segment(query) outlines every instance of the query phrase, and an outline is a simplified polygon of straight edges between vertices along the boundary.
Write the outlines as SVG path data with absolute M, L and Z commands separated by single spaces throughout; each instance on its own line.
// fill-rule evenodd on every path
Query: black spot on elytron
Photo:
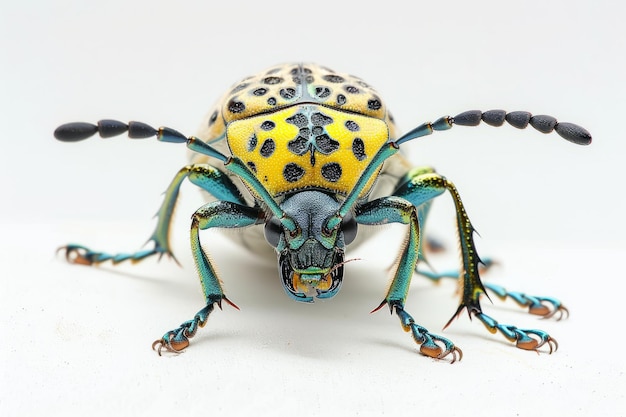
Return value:
M 231 90 L 230 95 L 231 93 L 231 95 L 243 90 L 244 89 L 250 85 L 247 83 L 243 83 L 241 84 L 240 84 Z
M 362 139 L 357 137 L 353 141 L 352 146 L 352 150 L 357 160 L 362 161 L 367 157 L 365 153 L 365 147 L 364 143 Z
M 283 171 L 283 175 L 286 181 L 291 182 L 296 182 L 304 176 L 305 171 L 302 167 L 295 163 L 289 163 L 285 165 Z
M 229 101 L 228 106 L 229 111 L 233 113 L 240 113 L 244 111 L 245 110 L 245 106 L 243 102 L 237 101 L 233 99 Z
M 217 119 L 218 115 L 218 111 L 217 110 L 213 112 L 209 119 L 208 126 L 212 126 L 215 122 Z
M 262 123 L 260 127 L 262 128 L 260 129 L 267 131 L 271 130 L 275 128 L 275 124 L 273 121 L 267 120 Z
M 265 95 L 268 91 L 268 89 L 264 88 L 257 88 L 251 93 L 256 96 L 261 96 Z
M 265 140 L 261 146 L 260 151 L 261 156 L 265 157 L 269 157 L 274 153 L 276 146 L 275 141 L 271 138 L 269 138 Z
M 308 142 L 306 138 L 307 137 L 299 136 L 297 138 L 292 140 L 288 142 L 287 146 L 289 150 L 293 153 L 297 155 L 301 155 L 305 153 L 307 151 L 308 147 Z
M 324 80 L 333 83 L 341 83 L 345 81 L 346 80 L 342 77 L 338 75 L 333 74 L 329 74 L 322 77 Z
M 291 75 L 297 75 L 299 72 L 299 67 L 294 67 L 290 72 Z
M 311 84 L 314 82 L 314 77 L 310 75 L 307 75 L 305 78 L 306 83 Z
M 304 66 L 303 71 L 305 74 L 310 74 L 312 73 L 311 69 L 310 69 L 306 67 L 305 68 Z
M 344 87 L 345 91 L 352 94 L 356 94 L 360 93 L 360 91 L 357 87 L 350 85 L 348 85 Z
M 257 173 L 257 169 L 255 163 L 251 161 L 249 161 L 248 163 L 247 161 L 247 166 L 249 167 L 252 172 Z
M 311 115 L 311 121 L 314 126 L 322 126 L 330 124 L 333 122 L 333 119 L 321 113 L 318 112 Z
M 253 133 L 248 140 L 247 146 L 247 150 L 250 152 L 254 150 L 256 148 L 257 144 L 257 138 L 256 134 Z
M 302 78 L 299 76 L 294 76 L 292 79 L 292 80 L 296 85 L 300 85 L 302 82 Z
M 350 131 L 355 132 L 360 130 L 360 129 L 359 125 L 355 122 L 351 120 L 347 120 L 345 123 L 345 127 Z
M 337 97 L 337 104 L 340 105 L 344 105 L 346 102 L 346 97 L 342 94 L 338 94 Z
M 375 98 L 371 98 L 373 99 L 368 100 L 367 105 L 370 110 L 379 110 L 382 106 L 382 105 L 379 99 Z
M 313 135 L 317 136 L 318 135 L 322 134 L 324 131 L 324 129 L 320 126 L 314 126 L 312 130 Z M 301 132 L 302 134 L 302 131 Z
M 271 77 L 266 77 L 263 81 L 263 83 L 270 85 L 273 85 L 281 83 L 284 81 L 283 78 L 274 76 L 269 76 Z
M 308 121 L 307 117 L 300 113 L 298 113 L 286 119 L 286 122 L 294 125 L 300 128 L 302 128 L 308 126 Z
M 337 182 L 341 178 L 342 172 L 341 166 L 338 163 L 332 162 L 326 164 L 322 166 L 321 170 L 321 174 L 327 181 L 332 182 Z
M 284 88 L 280 90 L 279 93 L 281 97 L 287 100 L 293 99 L 294 98 L 296 94 L 296 90 L 293 88 Z
M 356 82 L 358 83 L 357 84 L 365 88 L 371 88 L 368 84 L 361 80 L 360 80 Z
M 273 106 L 276 105 L 277 102 L 275 98 L 273 97 L 269 97 L 271 98 L 268 98 L 267 102 L 268 104 Z
M 333 139 L 326 134 L 322 134 L 324 135 L 317 136 L 315 140 L 316 140 L 316 146 L 319 151 L 323 154 L 327 155 L 339 149 L 339 142 Z
M 330 89 L 327 87 L 316 87 L 315 90 L 315 95 L 319 98 L 324 98 L 328 97 L 331 93 Z

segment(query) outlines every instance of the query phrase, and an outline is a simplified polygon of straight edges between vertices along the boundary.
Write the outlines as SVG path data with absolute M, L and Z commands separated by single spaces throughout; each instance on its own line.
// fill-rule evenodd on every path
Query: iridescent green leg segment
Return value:
M 498 331 L 510 341 L 515 342 L 517 347 L 526 350 L 536 350 L 546 344 L 549 346 L 549 354 L 558 349 L 558 345 L 557 341 L 544 331 L 537 329 L 520 329 L 512 325 L 499 324 L 496 320 L 481 312 L 475 312 L 474 314 L 485 326 L 492 334 Z M 532 334 L 537 337 L 531 337 Z
M 183 323 L 176 329 L 168 332 L 160 339 L 153 342 L 152 347 L 153 350 L 157 350 L 160 357 L 162 353 L 162 348 L 168 351 L 177 352 L 184 350 L 189 344 L 189 338 L 193 337 L 197 331 L 198 327 L 204 327 L 208 319 L 208 317 L 213 310 L 216 303 L 221 309 L 221 300 L 226 298 L 222 294 L 222 298 L 219 298 L 209 303 L 194 316 L 194 318 Z
M 565 314 L 565 317 L 569 315 L 568 309 L 563 305 L 561 301 L 555 298 L 551 297 L 532 296 L 521 292 L 509 291 L 503 287 L 493 284 L 486 283 L 484 287 L 503 300 L 509 298 L 513 300 L 522 307 L 527 307 L 530 314 L 542 316 L 542 318 L 550 318 L 555 316 L 558 314 L 557 320 L 561 320 Z
M 134 263 L 158 254 L 159 260 L 165 253 L 176 261 L 172 252 L 169 240 L 171 221 L 179 195 L 180 187 L 185 178 L 211 194 L 217 199 L 245 205 L 245 202 L 236 187 L 226 175 L 217 169 L 207 164 L 187 165 L 178 172 L 166 190 L 164 199 L 157 213 L 157 223 L 156 228 L 147 242 L 153 242 L 153 248 L 130 253 L 124 253 L 112 254 L 94 251 L 82 245 L 69 244 L 59 249 L 65 252 L 66 259 L 72 263 L 88 265 L 98 264 L 107 261 L 111 261 L 115 264 L 129 260 Z
M 392 282 L 384 299 L 378 307 L 372 311 L 377 311 L 385 305 L 389 306 L 391 312 L 397 314 L 405 331 L 411 331 L 415 341 L 420 347 L 420 352 L 427 356 L 440 359 L 452 353 L 452 363 L 463 356 L 460 349 L 447 339 L 431 333 L 425 328 L 417 324 L 411 316 L 404 309 L 405 302 L 413 273 L 418 259 L 418 250 L 420 237 L 419 230 L 418 210 L 414 205 L 402 198 L 392 196 L 378 199 L 356 207 L 355 212 L 358 224 L 376 225 L 394 222 L 409 225 L 408 235 L 404 246 L 397 261 L 397 267 Z
M 416 343 L 421 345 L 419 350 L 425 355 L 436 358 L 444 358 L 447 354 L 452 353 L 452 357 L 451 364 L 457 360 L 461 360 L 463 355 L 461 349 L 455 346 L 452 342 L 445 338 L 431 333 L 425 328 L 415 323 L 414 319 L 398 305 L 394 305 L 389 307 L 395 309 L 396 313 L 399 317 L 403 328 L 406 332 L 410 330 Z M 444 345 L 444 350 L 442 350 L 440 344 Z
M 466 308 L 469 315 L 478 317 L 490 332 L 500 331 L 507 339 L 516 342 L 517 347 L 524 349 L 535 350 L 547 343 L 552 353 L 552 343 L 556 347 L 556 341 L 543 331 L 519 329 L 515 326 L 500 324 L 495 320 L 482 312 L 479 299 L 482 294 L 486 294 L 486 288 L 480 280 L 479 269 L 484 264 L 478 256 L 473 239 L 474 230 L 457 191 L 454 185 L 439 174 L 432 172 L 417 172 L 414 176 L 400 185 L 394 194 L 403 198 L 418 206 L 423 204 L 447 190 L 451 195 L 455 205 L 462 260 L 461 273 L 452 276 L 461 279 L 461 302 L 455 314 L 445 327 Z M 563 309 L 559 301 L 547 298 L 529 297 L 516 293 L 508 292 L 496 286 L 487 286 L 500 297 L 510 297 L 527 306 L 534 312 L 544 312 L 547 308 L 541 301 L 552 303 L 557 311 Z M 447 275 L 435 275 L 431 276 L 436 280 Z M 536 340 L 531 335 L 537 336 Z
M 415 204 L 418 210 L 418 217 L 422 238 L 420 239 L 418 257 L 418 264 L 416 268 L 416 272 L 420 273 L 420 261 L 428 265 L 429 264 L 426 258 L 426 252 L 431 251 L 425 249 L 431 249 L 432 251 L 443 250 L 443 246 L 439 243 L 433 240 L 430 240 L 428 236 L 423 237 L 427 218 L 432 206 L 432 199 L 419 204 Z M 435 172 L 434 168 L 426 166 L 411 169 L 399 182 L 399 184 L 395 191 L 392 195 L 402 196 L 411 195 L 411 190 L 408 189 L 408 183 L 414 178 L 418 176 Z
M 214 227 L 225 228 L 238 228 L 263 223 L 265 214 L 259 209 L 227 201 L 216 201 L 203 206 L 192 215 L 192 222 L 190 234 L 192 252 L 201 282 L 206 304 L 192 319 L 183 323 L 177 328 L 167 332 L 159 339 L 154 342 L 152 346 L 160 355 L 162 349 L 177 353 L 189 345 L 189 339 L 195 335 L 198 327 L 203 327 L 215 305 L 221 308 L 222 300 L 237 308 L 224 294 L 220 281 L 214 268 L 201 246 L 199 235 L 199 231 Z
M 530 314 L 542 316 L 542 318 L 551 318 L 557 316 L 556 319 L 560 320 L 565 316 L 569 315 L 568 309 L 563 305 L 561 301 L 553 297 L 537 296 L 533 296 L 520 292 L 507 290 L 503 287 L 495 284 L 487 283 L 483 283 L 484 287 L 490 294 L 494 294 L 502 300 L 509 298 L 513 300 L 522 307 L 527 307 Z M 459 270 L 453 270 L 437 272 L 420 269 L 419 264 L 416 269 L 416 273 L 425 277 L 436 283 L 443 279 L 458 279 L 460 275 Z M 478 270 L 483 273 L 497 263 L 491 259 L 481 259 L 481 263 Z
M 436 283 L 441 281 L 443 279 L 459 279 L 460 273 L 458 269 L 439 272 L 433 271 L 428 271 L 420 269 L 416 269 L 416 273 Z M 479 271 L 484 272 L 493 266 L 497 264 L 495 261 L 489 258 L 485 259 L 481 258 L 481 263 L 479 266 Z M 488 284 L 484 284 L 485 288 L 490 289 Z

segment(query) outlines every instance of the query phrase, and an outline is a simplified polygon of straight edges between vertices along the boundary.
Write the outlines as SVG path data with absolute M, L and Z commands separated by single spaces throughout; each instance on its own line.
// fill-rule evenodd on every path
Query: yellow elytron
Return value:
M 556 341 L 544 331 L 524 329 L 500 323 L 483 312 L 478 298 L 488 290 L 502 298 L 510 297 L 533 313 L 547 317 L 568 312 L 556 298 L 531 296 L 482 283 L 479 274 L 480 260 L 473 241 L 474 230 L 454 184 L 430 168 L 412 169 L 397 152 L 404 142 L 458 125 L 475 126 L 482 122 L 500 127 L 505 121 L 520 129 L 529 125 L 544 133 L 555 131 L 565 139 L 577 144 L 590 144 L 591 136 L 585 129 L 570 123 L 560 123 L 551 116 L 534 116 L 527 112 L 471 111 L 425 123 L 397 138 L 391 115 L 375 90 L 361 79 L 313 64 L 286 64 L 271 68 L 236 83 L 209 114 L 198 137 L 187 137 L 170 128 L 155 129 L 143 123 L 102 120 L 97 124 L 71 123 L 60 126 L 55 132 L 56 139 L 68 142 L 80 141 L 98 132 L 103 138 L 126 133 L 133 138 L 157 137 L 160 141 L 186 144 L 193 154 L 190 164 L 179 171 L 168 188 L 158 215 L 158 223 L 152 236 L 153 248 L 130 254 L 109 254 L 73 244 L 63 247 L 67 259 L 76 263 L 92 265 L 111 260 L 115 263 L 127 260 L 138 261 L 157 254 L 173 256 L 169 243 L 170 224 L 181 184 L 186 178 L 210 195 L 211 201 L 193 213 L 190 236 L 192 251 L 205 297 L 206 304 L 194 317 L 155 341 L 152 347 L 177 352 L 187 347 L 198 328 L 203 326 L 216 305 L 221 306 L 223 300 L 229 303 L 212 263 L 200 245 L 199 231 L 208 228 L 247 228 L 240 236 L 244 247 L 262 254 L 264 248 L 272 248 L 278 257 L 280 279 L 287 294 L 299 301 L 311 302 L 315 298 L 330 298 L 339 291 L 343 278 L 346 246 L 357 240 L 357 225 L 374 225 L 397 222 L 407 225 L 407 237 L 399 255 L 391 284 L 378 309 L 386 305 L 397 314 L 404 329 L 411 332 L 422 353 L 433 358 L 451 357 L 453 362 L 462 357 L 462 351 L 446 338 L 434 334 L 418 324 L 404 309 L 410 282 L 423 251 L 424 241 L 420 232 L 433 199 L 448 190 L 455 204 L 462 259 L 461 271 L 454 276 L 460 282 L 461 298 L 455 317 L 465 309 L 493 332 L 499 332 L 522 349 L 535 350 L 546 344 L 551 352 L 557 347 Z M 420 271 L 434 281 L 444 276 Z M 361 230 L 360 239 L 368 236 Z
M 370 158 L 389 140 L 387 126 L 384 121 L 364 116 L 338 111 L 318 105 L 298 105 L 264 115 L 231 122 L 227 131 L 228 144 L 232 154 L 242 159 L 272 196 L 277 196 L 308 188 L 318 188 L 343 196 L 348 195 L 367 166 Z M 366 187 L 362 190 L 362 195 L 367 195 L 376 177 L 372 176 Z

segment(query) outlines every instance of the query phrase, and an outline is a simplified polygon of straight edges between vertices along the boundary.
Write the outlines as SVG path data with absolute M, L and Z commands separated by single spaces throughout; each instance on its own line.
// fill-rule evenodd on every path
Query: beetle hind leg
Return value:
M 135 263 L 154 255 L 159 254 L 159 259 L 163 254 L 167 254 L 177 262 L 178 262 L 172 253 L 162 247 L 155 241 L 154 248 L 139 251 L 131 253 L 121 253 L 111 254 L 104 252 L 100 252 L 94 251 L 84 246 L 76 244 L 70 244 L 60 247 L 56 252 L 63 252 L 64 256 L 69 263 L 91 266 L 105 262 L 110 260 L 114 264 L 130 260 L 131 262 Z
M 509 298 L 515 301 L 520 307 L 527 307 L 530 314 L 541 316 L 543 318 L 550 318 L 554 317 L 558 321 L 565 317 L 569 317 L 569 310 L 564 306 L 560 300 L 552 297 L 538 296 L 533 296 L 520 292 L 506 290 L 505 288 L 494 284 L 486 283 L 484 285 L 487 290 L 502 300 Z
M 416 273 L 436 283 L 441 281 L 443 279 L 452 279 L 457 280 L 461 276 L 461 272 L 457 269 L 449 270 L 445 271 L 425 270 L 418 265 L 416 268 Z M 490 258 L 482 259 L 478 268 L 480 273 L 485 273 L 495 265 L 498 263 Z
M 160 260 L 164 254 L 178 262 L 173 253 L 169 240 L 172 218 L 178 198 L 182 182 L 187 178 L 191 182 L 209 193 L 219 200 L 228 201 L 240 204 L 246 204 L 237 188 L 224 173 L 207 164 L 195 164 L 182 167 L 166 189 L 164 199 L 157 213 L 157 224 L 154 231 L 146 243 L 153 242 L 153 248 L 138 251 L 131 253 L 111 253 L 94 251 L 82 245 L 74 244 L 69 244 L 59 248 L 58 252 L 63 252 L 67 262 L 84 265 L 94 265 L 109 261 L 115 264 L 126 261 L 135 263 L 157 254 Z

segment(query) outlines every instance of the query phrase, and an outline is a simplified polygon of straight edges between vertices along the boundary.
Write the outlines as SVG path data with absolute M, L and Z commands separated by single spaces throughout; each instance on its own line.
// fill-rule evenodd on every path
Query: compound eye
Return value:
M 357 223 L 354 217 L 349 212 L 342 220 L 340 228 L 343 233 L 344 241 L 347 246 L 354 241 L 357 235 Z
M 283 232 L 283 228 L 281 223 L 276 217 L 272 217 L 265 225 L 264 230 L 264 234 L 267 241 L 272 247 L 276 248 L 279 244 L 281 235 Z

